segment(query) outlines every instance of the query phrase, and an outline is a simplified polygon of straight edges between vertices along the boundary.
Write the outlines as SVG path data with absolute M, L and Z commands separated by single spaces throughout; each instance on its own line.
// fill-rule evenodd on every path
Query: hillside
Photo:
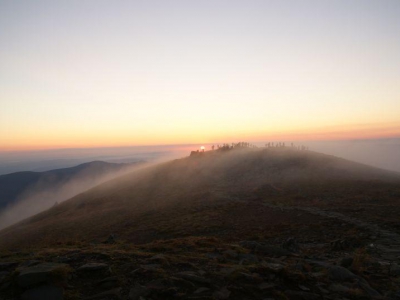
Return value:
M 20 210 L 24 206 L 31 206 L 31 211 L 24 214 L 19 211 L 18 215 L 25 215 L 25 217 L 32 215 L 50 207 L 56 203 L 67 199 L 116 176 L 121 175 L 132 169 L 135 164 L 122 164 L 110 163 L 99 161 L 94 161 L 69 168 L 57 169 L 44 172 L 17 172 L 0 176 L 0 228 L 1 228 L 13 221 L 14 216 L 4 215 L 5 210 L 14 208 L 19 204 Z
M 80 239 L 88 241 L 92 239 L 102 239 L 112 233 L 135 242 L 143 242 L 166 236 L 173 236 L 181 231 L 188 231 L 184 234 L 204 234 L 193 228 L 187 228 L 183 221 L 190 217 L 192 222 L 202 218 L 202 213 L 192 213 L 199 210 L 213 211 L 216 206 L 243 205 L 247 206 L 258 201 L 280 202 L 295 201 L 299 202 L 336 197 L 336 200 L 354 197 L 368 189 L 398 187 L 399 177 L 397 173 L 377 169 L 330 156 L 307 151 L 272 149 L 240 149 L 227 152 L 218 151 L 205 153 L 197 157 L 188 157 L 148 168 L 139 172 L 133 172 L 83 193 L 51 209 L 0 232 L 0 246 L 22 246 L 38 244 Z
M 211 151 L 138 170 L 102 184 L 26 220 L 0 231 L 0 271 L 5 271 L 0 279 L 0 295 L 5 299 L 109 299 L 152 300 L 171 299 L 260 299 L 338 299 L 398 299 L 400 278 L 400 230 L 398 222 L 400 211 L 400 175 L 396 173 L 378 169 L 319 153 L 290 149 L 245 149 Z

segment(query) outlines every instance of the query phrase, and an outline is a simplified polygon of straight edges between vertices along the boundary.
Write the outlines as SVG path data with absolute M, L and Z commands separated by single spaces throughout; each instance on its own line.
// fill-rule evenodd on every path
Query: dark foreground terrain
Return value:
M 309 151 L 299 151 L 291 149 L 234 149 L 227 151 L 213 151 L 174 161 L 132 173 L 83 193 L 47 211 L 19 223 L 0 232 L 0 299 L 262 299 L 400 299 L 400 175 Z

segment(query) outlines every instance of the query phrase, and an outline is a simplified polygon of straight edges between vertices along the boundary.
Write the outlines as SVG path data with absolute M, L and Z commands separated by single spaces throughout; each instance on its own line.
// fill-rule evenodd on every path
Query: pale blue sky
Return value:
M 210 142 L 224 138 L 241 137 L 263 138 L 273 134 L 297 132 L 311 133 L 322 128 L 356 128 L 369 126 L 379 134 L 380 128 L 390 128 L 391 135 L 399 135 L 400 129 L 400 1 L 348 1 L 138 1 L 0 1 L 0 150 L 18 148 L 185 143 L 190 142 Z

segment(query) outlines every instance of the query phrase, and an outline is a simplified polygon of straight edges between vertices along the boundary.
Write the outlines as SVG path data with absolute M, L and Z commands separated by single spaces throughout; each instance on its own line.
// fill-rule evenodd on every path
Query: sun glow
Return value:
M 400 113 L 400 53 L 398 1 L 384 4 L 373 0 L 360 11 L 360 5 L 342 0 L 327 3 L 317 0 L 311 10 L 293 0 L 283 3 L 277 1 L 232 1 L 228 10 L 224 1 L 216 1 L 211 5 L 206 1 L 177 1 L 175 6 L 162 1 L 156 6 L 146 2 L 125 1 L 119 5 L 98 5 L 95 0 L 69 2 L 60 6 L 58 1 L 21 4 L 17 1 L 0 2 L 0 25 L 10 30 L 0 30 L 0 128 L 0 150 L 178 144 L 203 144 L 237 140 L 263 141 L 276 140 L 354 139 L 400 137 L 399 117 Z M 354 26 L 343 21 L 343 16 L 354 19 Z M 24 15 L 31 10 L 38 13 Z

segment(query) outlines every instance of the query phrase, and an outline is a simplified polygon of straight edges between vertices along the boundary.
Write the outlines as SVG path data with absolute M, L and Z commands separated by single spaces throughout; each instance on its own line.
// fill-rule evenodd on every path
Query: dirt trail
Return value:
M 268 203 L 264 203 L 265 206 L 275 209 L 286 210 L 295 210 L 304 211 L 316 215 L 323 217 L 336 219 L 346 223 L 352 224 L 358 228 L 368 231 L 372 236 L 376 237 L 375 239 L 371 240 L 370 247 L 384 260 L 391 262 L 400 260 L 400 235 L 393 231 L 383 229 L 377 225 L 369 222 L 362 221 L 358 219 L 335 212 L 320 209 L 312 207 L 290 206 L 283 206 L 273 205 Z

